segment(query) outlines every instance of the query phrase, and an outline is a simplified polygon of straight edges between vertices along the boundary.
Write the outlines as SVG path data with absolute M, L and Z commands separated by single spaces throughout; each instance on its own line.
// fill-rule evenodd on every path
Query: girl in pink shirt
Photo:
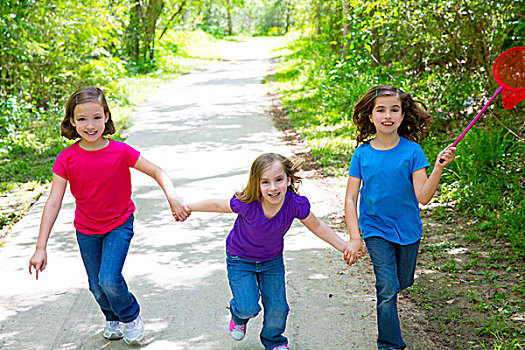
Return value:
M 134 168 L 154 178 L 164 191 L 176 221 L 184 221 L 190 214 L 189 209 L 177 195 L 168 174 L 162 169 L 142 157 L 139 152 L 128 145 L 105 137 L 115 133 L 115 127 L 103 92 L 97 87 L 83 87 L 72 95 L 65 106 L 66 112 L 61 125 L 61 135 L 69 139 L 81 139 L 63 150 L 57 158 L 53 167 L 53 177 L 50 193 L 44 208 L 35 252 L 29 262 L 29 273 L 34 266 L 36 276 L 46 268 L 47 262 L 46 246 L 53 226 L 60 210 L 68 180 L 76 204 L 74 225 L 81 254 L 88 277 L 89 287 L 106 318 L 106 325 L 102 335 L 107 339 L 123 339 L 128 344 L 136 344 L 144 338 L 144 325 L 139 315 L 140 307 L 134 295 L 130 293 L 122 274 L 122 270 L 133 234 L 133 225 L 135 205 L 131 199 L 131 187 L 130 168 Z

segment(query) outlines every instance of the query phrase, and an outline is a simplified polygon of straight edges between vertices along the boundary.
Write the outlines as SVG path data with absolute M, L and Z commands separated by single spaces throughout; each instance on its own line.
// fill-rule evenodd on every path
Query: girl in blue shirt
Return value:
M 397 309 L 397 293 L 413 284 L 417 255 L 422 232 L 419 204 L 427 204 L 435 193 L 443 170 L 455 157 L 455 147 L 447 147 L 438 154 L 431 176 L 427 177 L 426 170 L 429 164 L 421 148 L 417 143 L 428 136 L 432 117 L 420 106 L 421 102 L 413 100 L 410 94 L 392 86 L 379 85 L 371 89 L 359 100 L 354 108 L 353 121 L 357 128 L 357 141 L 360 145 L 355 151 L 351 160 L 345 202 L 345 216 L 350 235 L 350 244 L 345 256 L 351 264 L 365 254 L 361 239 L 362 234 L 373 264 L 376 281 L 378 337 L 377 342 L 378 349 L 405 349 L 406 345 L 402 338 Z M 357 205 L 360 194 L 359 215 L 357 213 Z

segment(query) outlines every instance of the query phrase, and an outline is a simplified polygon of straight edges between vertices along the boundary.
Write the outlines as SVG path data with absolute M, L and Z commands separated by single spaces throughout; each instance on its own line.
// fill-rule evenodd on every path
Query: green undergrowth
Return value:
M 69 95 L 59 100 L 49 102 L 46 107 L 40 107 L 31 102 L 13 96 L 0 100 L 0 239 L 7 227 L 20 218 L 19 205 L 12 203 L 5 198 L 28 189 L 28 183 L 43 189 L 51 181 L 52 175 L 51 169 L 55 159 L 60 151 L 72 143 L 60 136 L 60 124 L 63 118 L 63 106 Z M 188 32 L 178 31 L 169 31 L 158 45 L 157 59 L 153 70 L 146 74 L 138 74 L 137 70 L 118 59 L 111 59 L 94 61 L 88 69 L 91 77 L 83 81 L 82 85 L 97 85 L 104 91 L 118 132 L 111 137 L 118 140 L 124 140 L 131 125 L 131 115 L 136 105 L 143 102 L 162 84 L 197 67 L 220 58 L 221 42 L 201 31 Z M 73 93 L 76 87 L 71 85 L 68 94 Z
M 408 88 L 414 79 L 396 72 L 382 71 L 372 68 L 368 71 L 358 71 L 350 58 L 343 60 L 324 43 L 292 35 L 290 40 L 279 52 L 277 70 L 268 80 L 283 102 L 292 123 L 327 175 L 345 175 L 355 146 L 355 128 L 351 121 L 353 106 L 364 92 L 376 84 L 392 84 L 411 92 L 416 99 L 422 99 L 427 93 L 423 91 L 412 92 Z M 488 235 L 511 243 L 511 253 L 518 258 L 525 258 L 525 232 L 522 228 L 525 224 L 525 168 L 524 162 L 525 147 L 523 117 L 523 108 L 505 111 L 499 99 L 486 113 L 485 117 L 477 123 L 459 144 L 456 160 L 445 169 L 438 192 L 439 201 L 453 203 L 462 214 L 472 217 L 477 226 L 479 238 Z M 450 106 L 445 106 L 431 99 L 426 104 L 434 119 L 431 136 L 421 143 L 432 167 L 440 150 L 453 142 L 482 106 L 481 102 L 469 102 L 468 108 L 452 111 Z M 445 91 L 451 96 L 444 96 L 441 100 L 450 100 L 452 105 L 460 106 L 455 92 L 464 87 L 464 81 L 459 79 L 457 85 L 451 84 Z M 435 79 L 435 72 L 419 79 Z M 447 110 L 446 117 L 442 110 Z
M 431 204 L 435 209 L 430 210 L 432 221 L 455 228 L 459 217 L 469 218 L 462 233 L 448 242 L 442 231 L 435 232 L 433 246 L 425 246 L 429 241 L 423 240 L 422 261 L 426 270 L 443 274 L 434 278 L 426 276 L 411 290 L 420 307 L 434 309 L 433 330 L 451 337 L 466 336 L 470 342 L 459 343 L 462 349 L 522 349 L 524 341 L 523 324 L 524 303 L 525 213 L 525 183 L 523 106 L 506 112 L 498 98 L 459 144 L 455 161 L 445 169 L 438 192 Z M 434 120 L 430 137 L 421 143 L 432 168 L 439 151 L 451 143 L 482 107 L 488 95 L 481 88 L 487 84 L 481 76 L 462 77 L 440 76 L 439 71 L 425 70 L 426 74 L 412 75 L 407 67 L 398 67 L 394 64 L 382 69 L 361 65 L 359 55 L 341 59 L 340 53 L 320 38 L 302 37 L 295 32 L 278 50 L 277 69 L 268 81 L 281 99 L 291 122 L 325 173 L 330 176 L 345 176 L 355 145 L 355 128 L 351 121 L 353 106 L 364 92 L 376 84 L 391 84 L 410 92 L 414 98 L 424 101 Z M 469 254 L 458 261 L 458 256 L 446 253 L 465 246 Z M 461 307 L 455 308 L 457 299 L 465 301 Z M 457 290 L 458 295 L 448 295 L 447 290 Z M 469 330 L 462 333 L 457 327 Z M 447 314 L 440 312 L 446 307 Z M 411 86 L 427 87 L 416 89 Z M 435 98 L 439 91 L 440 99 Z

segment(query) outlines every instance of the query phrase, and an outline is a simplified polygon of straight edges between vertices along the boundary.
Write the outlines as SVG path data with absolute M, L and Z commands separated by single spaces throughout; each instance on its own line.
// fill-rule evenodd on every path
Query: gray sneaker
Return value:
M 122 324 L 118 321 L 106 321 L 106 325 L 103 332 L 103 337 L 107 339 L 112 340 L 122 339 L 123 337 L 123 328 Z
M 244 325 L 236 325 L 232 318 L 230 321 L 229 328 L 232 338 L 238 341 L 240 341 L 245 338 L 246 330 L 246 324 Z
M 124 340 L 126 344 L 131 345 L 136 344 L 141 341 L 144 337 L 145 333 L 145 329 L 144 324 L 140 316 L 136 316 L 138 317 L 133 321 L 128 323 L 124 323 Z

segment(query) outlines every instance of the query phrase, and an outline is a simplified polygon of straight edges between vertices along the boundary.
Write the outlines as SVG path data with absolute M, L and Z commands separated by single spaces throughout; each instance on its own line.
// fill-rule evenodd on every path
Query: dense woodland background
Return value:
M 497 89 L 491 70 L 495 58 L 506 49 L 525 45 L 525 3 L 521 0 L 428 0 L 424 1 L 304 0 L 89 0 L 81 3 L 71 0 L 4 0 L 0 6 L 0 193 L 47 183 L 51 178 L 51 166 L 56 156 L 67 144 L 58 131 L 65 101 L 79 86 L 94 85 L 101 87 L 109 98 L 113 114 L 119 121 L 120 138 L 124 138 L 129 112 L 138 101 L 136 88 L 156 79 L 167 79 L 216 57 L 216 53 L 196 54 L 195 46 L 207 46 L 212 52 L 221 40 L 240 40 L 241 35 L 279 36 L 281 45 L 276 74 L 268 78 L 282 100 L 291 121 L 327 175 L 344 176 L 355 145 L 351 116 L 353 105 L 368 88 L 376 84 L 391 84 L 402 88 L 424 103 L 435 118 L 431 136 L 422 143 L 431 164 L 440 149 L 451 143 Z M 505 112 L 499 97 L 460 144 L 457 158 L 443 176 L 434 214 L 446 220 L 450 207 L 457 216 L 468 217 L 468 241 L 498 242 L 506 248 L 500 261 L 522 274 L 525 254 L 525 140 L 524 104 Z M 524 333 L 513 330 L 498 336 L 513 341 L 515 350 Z M 19 214 L 10 212 L 0 214 L 0 228 L 11 224 Z M 525 299 L 525 283 L 522 277 L 509 293 Z M 523 314 L 523 302 L 515 307 Z

